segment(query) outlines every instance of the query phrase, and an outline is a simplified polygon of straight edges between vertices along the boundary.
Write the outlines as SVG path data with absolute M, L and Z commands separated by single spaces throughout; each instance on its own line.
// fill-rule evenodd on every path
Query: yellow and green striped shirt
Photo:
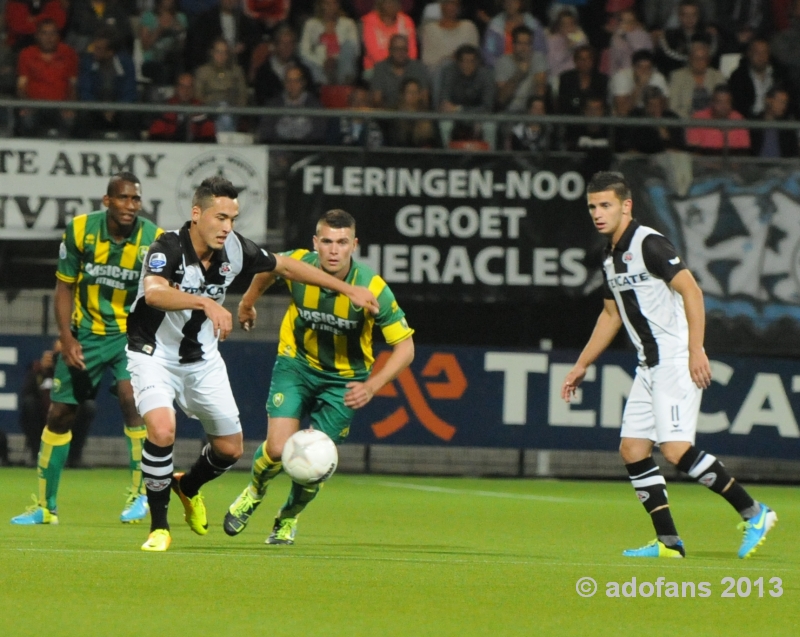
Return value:
M 380 310 L 377 316 L 361 308 L 354 307 L 348 297 L 316 286 L 307 285 L 294 281 L 286 281 L 293 299 L 282 321 L 278 355 L 302 359 L 313 369 L 336 373 L 343 377 L 362 376 L 369 372 L 374 362 L 372 347 L 372 334 L 375 323 L 379 326 L 387 343 L 393 345 L 411 336 L 414 332 L 407 324 L 404 313 L 398 305 L 392 292 L 384 280 L 363 264 L 352 261 L 350 270 L 345 280 L 352 285 L 368 287 L 379 301 Z M 283 254 L 315 266 L 319 265 L 318 253 L 305 250 L 295 250 Z
M 131 305 L 137 294 L 142 263 L 150 244 L 164 231 L 150 221 L 138 215 L 131 235 L 125 240 L 117 244 L 109 235 L 106 220 L 106 210 L 75 217 L 67 226 L 60 245 L 58 266 L 56 276 L 59 280 L 75 285 L 75 292 L 72 324 L 74 329 L 100 335 L 125 333 L 127 329 L 127 318 Z

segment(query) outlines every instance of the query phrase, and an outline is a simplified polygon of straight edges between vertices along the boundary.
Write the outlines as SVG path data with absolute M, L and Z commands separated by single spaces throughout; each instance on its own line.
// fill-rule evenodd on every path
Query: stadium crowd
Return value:
M 77 112 L 64 109 L 7 109 L 0 114 L 0 135 L 213 142 L 220 133 L 250 132 L 256 142 L 418 147 L 501 148 L 528 151 L 553 149 L 658 152 L 672 148 L 713 154 L 726 146 L 731 152 L 766 157 L 798 156 L 798 133 L 782 129 L 647 128 L 611 129 L 596 125 L 550 128 L 531 118 L 501 128 L 478 117 L 487 112 L 570 115 L 783 121 L 796 118 L 800 101 L 800 0 L 440 0 L 428 3 L 405 0 L 0 0 L 4 20 L 0 45 L 0 96 L 57 102 L 65 100 L 162 103 L 166 113 L 154 119 L 123 111 Z M 252 118 L 221 114 L 190 116 L 167 111 L 170 104 L 222 106 L 336 107 L 353 109 L 353 117 L 327 121 L 298 115 Z M 363 115 L 373 109 L 420 112 L 475 113 L 476 121 L 370 120 Z

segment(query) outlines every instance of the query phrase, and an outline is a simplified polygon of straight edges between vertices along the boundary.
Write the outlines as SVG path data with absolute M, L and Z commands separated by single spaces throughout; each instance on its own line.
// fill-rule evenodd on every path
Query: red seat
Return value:
M 323 85 L 320 90 L 320 100 L 323 107 L 328 108 L 347 108 L 349 105 L 349 97 L 353 90 L 353 86 L 349 85 Z
M 490 150 L 490 146 L 486 141 L 480 140 L 461 140 L 459 141 L 452 141 L 448 144 L 448 148 L 452 149 L 470 151 L 486 151 Z

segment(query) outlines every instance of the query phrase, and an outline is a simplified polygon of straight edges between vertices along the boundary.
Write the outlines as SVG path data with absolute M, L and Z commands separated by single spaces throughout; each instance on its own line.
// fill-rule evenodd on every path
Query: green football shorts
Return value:
M 344 396 L 348 390 L 346 384 L 353 381 L 364 382 L 370 374 L 361 374 L 354 377 L 345 378 L 335 374 L 314 370 L 304 363 L 285 356 L 278 356 L 273 370 L 269 395 L 266 407 L 270 418 L 294 418 L 302 421 L 304 417 L 309 416 L 313 428 L 324 432 L 337 444 L 342 443 L 349 433 L 352 419 L 356 411 L 344 405 Z
M 126 334 L 101 335 L 81 333 L 78 338 L 82 347 L 86 369 L 80 370 L 67 366 L 63 358 L 59 355 L 55 368 L 51 398 L 53 402 L 72 404 L 79 404 L 89 399 L 95 398 L 105 370 L 110 366 L 115 381 L 130 380 L 130 375 L 127 369 L 127 359 L 126 352 L 127 338 Z

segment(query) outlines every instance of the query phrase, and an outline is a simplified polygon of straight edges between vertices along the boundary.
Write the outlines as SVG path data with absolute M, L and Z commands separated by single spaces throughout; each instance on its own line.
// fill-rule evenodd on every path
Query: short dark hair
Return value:
M 36 28 L 37 32 L 44 26 L 54 25 L 58 30 L 58 25 L 55 19 L 51 18 L 46 18 L 39 21 Z
M 418 85 L 416 86 L 421 89 L 423 88 L 421 81 L 413 77 L 406 77 L 401 81 L 400 86 L 400 93 L 403 93 L 407 87 L 412 84 Z
M 461 61 L 462 57 L 469 54 L 475 55 L 478 59 L 480 61 L 481 56 L 480 51 L 477 47 L 471 44 L 463 44 L 456 49 L 454 53 L 454 59 L 457 61 Z
M 584 52 L 589 52 L 592 56 L 592 57 L 596 59 L 596 54 L 595 50 L 592 46 L 588 44 L 584 44 L 579 46 L 574 49 L 573 54 L 573 60 L 576 60 L 579 55 Z
M 714 87 L 713 92 L 712 90 L 712 95 L 719 94 L 725 94 L 732 95 L 731 89 L 728 85 L 724 83 L 720 83 Z
M 545 107 L 545 111 L 547 114 L 547 100 L 545 96 L 535 94 L 528 97 L 526 101 L 526 111 L 529 111 L 531 107 L 535 102 L 539 101 L 543 103 Z
M 765 97 L 769 98 L 773 98 L 778 93 L 784 93 L 791 97 L 791 94 L 788 88 L 784 85 L 780 83 L 776 83 L 766 93 Z
M 516 42 L 517 38 L 520 34 L 526 34 L 530 36 L 532 43 L 534 38 L 534 32 L 530 28 L 523 24 L 516 27 L 511 31 L 512 42 Z
M 130 183 L 136 185 L 140 185 L 140 180 L 131 172 L 124 171 L 115 174 L 110 179 L 107 186 L 107 191 L 106 193 L 110 198 L 116 194 L 121 183 Z
M 654 64 L 654 57 L 653 53 L 649 50 L 645 49 L 640 49 L 634 53 L 631 59 L 634 66 L 639 62 L 646 60 Z
M 324 213 L 319 219 L 317 223 L 317 228 L 321 225 L 327 225 L 328 227 L 337 229 L 344 228 L 352 228 L 355 234 L 356 224 L 355 218 L 349 213 L 342 209 L 333 209 Z
M 237 199 L 238 195 L 238 191 L 234 185 L 226 178 L 219 176 L 213 176 L 203 180 L 200 185 L 195 191 L 192 202 L 193 207 L 198 206 L 202 211 L 211 206 L 214 198 L 219 197 L 227 197 L 231 199 Z
M 652 99 L 664 99 L 664 93 L 660 87 L 654 85 L 650 85 L 645 87 L 642 94 L 644 103 Z
M 600 171 L 593 175 L 587 187 L 587 194 L 609 191 L 613 191 L 620 201 L 624 201 L 632 198 L 630 187 L 622 173 L 610 171 Z

